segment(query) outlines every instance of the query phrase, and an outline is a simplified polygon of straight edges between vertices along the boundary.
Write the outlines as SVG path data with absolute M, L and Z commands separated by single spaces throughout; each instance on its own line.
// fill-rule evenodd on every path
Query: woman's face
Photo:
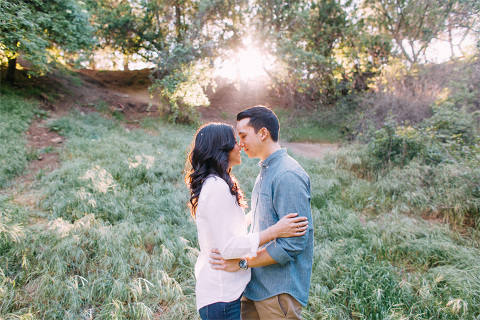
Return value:
M 239 143 L 235 143 L 235 145 L 233 149 L 229 152 L 229 166 L 230 168 L 236 165 L 242 164 L 241 163 L 241 147 L 237 144 Z

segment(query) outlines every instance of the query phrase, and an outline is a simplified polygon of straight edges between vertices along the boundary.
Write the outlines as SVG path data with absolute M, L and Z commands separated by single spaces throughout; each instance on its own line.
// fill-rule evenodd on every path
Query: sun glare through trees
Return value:
M 257 80 L 266 76 L 264 69 L 265 61 L 265 57 L 260 50 L 250 46 L 249 48 L 240 50 L 237 54 L 230 59 L 223 61 L 219 61 L 217 70 L 215 71 L 216 75 L 229 79 L 235 80 L 248 81 Z

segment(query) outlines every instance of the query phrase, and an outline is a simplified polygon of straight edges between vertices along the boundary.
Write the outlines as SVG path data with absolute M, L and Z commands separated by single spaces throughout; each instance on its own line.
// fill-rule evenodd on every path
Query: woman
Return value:
M 237 144 L 233 127 L 222 123 L 209 123 L 198 130 L 192 144 L 192 149 L 187 160 L 188 169 L 186 176 L 186 181 L 191 193 L 189 204 L 192 215 L 196 221 L 200 253 L 195 267 L 196 285 L 196 298 L 197 308 L 202 319 L 240 319 L 240 297 L 250 279 L 250 269 L 242 270 L 232 273 L 211 268 L 209 264 L 209 256 L 212 249 L 217 248 L 224 259 L 241 258 L 247 256 L 255 256 L 259 246 L 280 237 L 300 236 L 306 233 L 308 223 L 304 217 L 297 217 L 296 213 L 292 213 L 283 218 L 274 225 L 259 233 L 247 234 L 247 224 L 243 208 L 246 207 L 244 196 L 235 178 L 231 173 L 232 167 L 241 164 L 241 147 Z

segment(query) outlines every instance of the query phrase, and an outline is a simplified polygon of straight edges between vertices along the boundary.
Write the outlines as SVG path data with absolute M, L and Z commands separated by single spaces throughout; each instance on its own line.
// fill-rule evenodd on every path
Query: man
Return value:
M 251 204 L 252 232 L 259 232 L 274 224 L 284 216 L 291 212 L 296 212 L 301 216 L 306 216 L 309 222 L 308 232 L 301 237 L 279 238 L 267 244 L 258 251 L 256 257 L 244 259 L 223 260 L 217 251 L 211 254 L 211 263 L 213 268 L 228 271 L 236 271 L 240 269 L 252 268 L 252 277 L 244 292 L 241 302 L 242 319 L 301 319 L 302 306 L 306 306 L 308 298 L 313 258 L 313 225 L 310 204 L 311 194 L 309 177 L 300 165 L 281 148 L 278 141 L 279 129 L 278 118 L 268 107 L 256 106 L 240 112 L 237 116 L 237 133 L 240 138 L 240 145 L 250 158 L 259 158 L 261 169 L 254 186 Z

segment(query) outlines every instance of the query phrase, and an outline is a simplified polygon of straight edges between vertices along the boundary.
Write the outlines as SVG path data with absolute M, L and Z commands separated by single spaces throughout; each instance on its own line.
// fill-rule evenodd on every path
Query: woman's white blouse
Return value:
M 250 269 L 231 272 L 213 269 L 209 263 L 212 248 L 218 248 L 223 258 L 228 259 L 239 258 L 249 256 L 255 256 L 259 245 L 259 233 L 247 234 L 247 226 L 243 209 L 237 204 L 235 196 L 230 193 L 227 183 L 218 176 L 208 176 L 204 183 L 199 197 L 196 214 L 196 222 L 200 252 L 195 266 L 196 286 L 196 298 L 197 310 L 207 305 L 218 302 L 231 302 L 240 297 L 249 281 L 251 276 Z

